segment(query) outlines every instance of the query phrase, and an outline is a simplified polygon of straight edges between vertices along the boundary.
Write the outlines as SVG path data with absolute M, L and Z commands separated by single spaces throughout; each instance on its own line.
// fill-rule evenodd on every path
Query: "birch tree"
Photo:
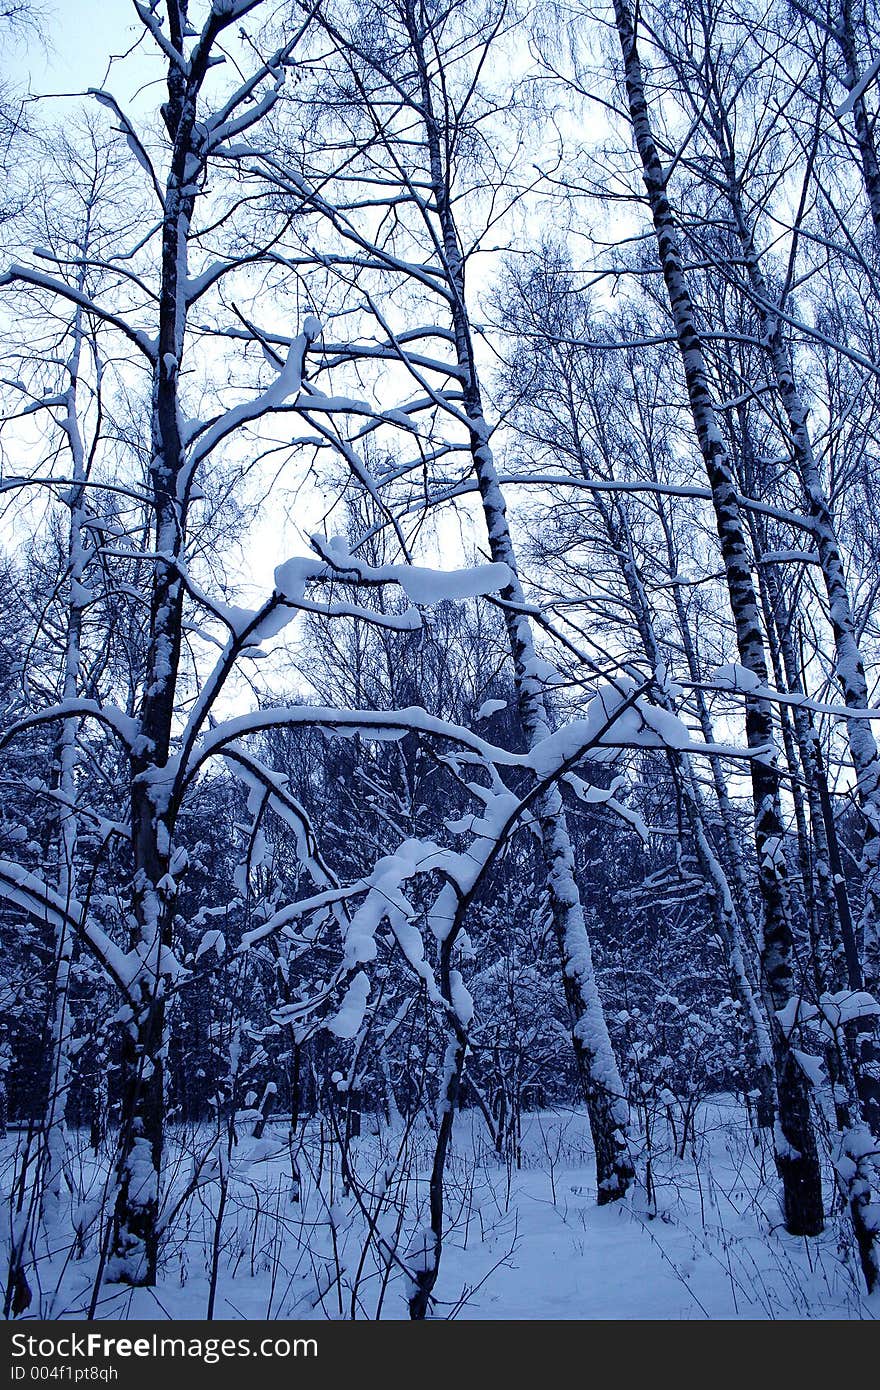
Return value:
M 638 501 L 631 492 L 608 490 L 633 478 L 629 463 L 636 452 L 650 462 L 654 477 L 659 477 L 658 454 L 663 453 L 663 406 L 643 399 L 663 371 L 656 356 L 640 363 L 622 347 L 629 331 L 634 337 L 637 328 L 619 320 L 611 329 L 595 321 L 579 300 L 577 280 L 570 266 L 547 247 L 540 267 L 529 276 L 514 275 L 504 310 L 504 322 L 524 334 L 515 345 L 507 377 L 520 448 L 539 478 L 554 475 L 562 493 L 568 469 L 580 483 L 575 497 L 588 499 L 604 538 L 593 538 L 591 548 L 606 554 L 622 580 L 625 612 L 634 629 L 635 647 L 622 651 L 620 659 L 644 662 L 653 682 L 653 699 L 671 714 L 679 714 L 669 642 L 660 636 L 661 623 L 644 566 L 655 565 L 653 511 L 664 506 L 661 497 Z M 772 1047 L 766 1011 L 755 982 L 757 939 L 754 918 L 741 907 L 749 901 L 749 885 L 736 891 L 734 875 L 744 878 L 727 791 L 719 767 L 719 808 L 733 857 L 728 869 L 714 846 L 700 779 L 688 754 L 669 751 L 668 757 L 681 794 L 698 864 L 717 929 L 725 944 L 732 991 L 749 1023 L 762 1116 L 771 1122 L 775 1106 Z M 571 519 L 563 530 L 556 511 L 556 528 L 571 546 L 585 522 L 584 504 L 569 498 L 561 501 Z M 657 586 L 672 589 L 681 604 L 677 568 L 663 573 L 662 562 Z M 680 609 L 676 613 L 687 644 L 690 639 L 690 622 Z M 559 592 L 572 592 L 574 578 L 559 581 Z M 701 730 L 709 743 L 716 741 L 710 723 Z M 602 338 L 622 346 L 603 353 Z M 590 624 L 589 583 L 583 600 Z M 642 427 L 630 420 L 625 402 Z
M 693 42 L 701 42 L 697 61 L 685 57 L 684 91 L 706 102 L 702 123 L 720 166 L 724 192 L 736 232 L 748 292 L 755 307 L 770 363 L 771 375 L 783 411 L 827 599 L 827 610 L 835 647 L 835 673 L 845 705 L 852 714 L 847 723 L 847 734 L 859 801 L 865 817 L 863 964 L 856 961 L 855 942 L 849 942 L 849 988 L 875 988 L 878 905 L 875 882 L 877 874 L 877 815 L 880 793 L 880 761 L 871 725 L 865 717 L 870 698 L 839 537 L 821 474 L 809 421 L 809 407 L 799 387 L 784 319 L 789 287 L 796 274 L 795 241 L 780 294 L 775 291 L 762 268 L 753 221 L 746 208 L 746 196 L 732 126 L 737 111 L 726 94 L 727 80 L 719 65 L 714 28 L 721 21 L 709 7 L 697 21 Z M 865 1065 L 857 1064 L 868 1122 L 875 1131 L 878 1125 L 876 1083 L 871 1074 L 871 1042 L 865 1037 Z M 844 911 L 844 929 L 851 927 Z
M 187 569 L 188 522 L 199 469 L 231 432 L 297 392 L 304 354 L 314 334 L 307 323 L 276 386 L 206 422 L 189 420 L 181 401 L 181 369 L 192 308 L 239 263 L 222 257 L 195 275 L 192 260 L 208 167 L 236 157 L 223 149 L 271 108 L 299 40 L 296 34 L 254 67 L 225 97 L 210 93 L 209 73 L 222 61 L 221 36 L 259 7 L 253 1 L 209 6 L 198 30 L 190 23 L 186 4 L 170 3 L 161 19 L 155 6 L 139 9 L 140 20 L 166 70 L 167 99 L 162 113 L 167 139 L 165 151 L 149 154 L 131 122 L 108 91 L 93 94 L 111 112 L 148 180 L 157 212 L 146 242 L 157 258 L 143 273 L 117 256 L 103 263 L 127 287 L 129 304 L 91 296 L 76 279 L 77 264 L 86 272 L 90 254 L 69 257 L 70 280 L 34 265 L 15 264 L 3 276 L 6 286 L 24 286 L 64 302 L 123 337 L 151 390 L 151 451 L 149 496 L 153 519 L 148 675 L 136 716 L 70 699 L 39 717 L 69 722 L 84 716 L 98 719 L 122 743 L 130 768 L 132 872 L 131 937 L 127 954 L 86 922 L 80 905 L 8 868 L 4 892 L 42 907 L 63 931 L 80 931 L 130 1003 L 131 1023 L 125 1034 L 126 1077 L 110 1272 L 132 1283 L 154 1282 L 157 1257 L 158 1179 L 162 1155 L 166 992 L 177 971 L 173 938 L 174 873 L 181 874 L 186 857 L 174 848 L 174 825 L 177 813 L 173 744 L 179 697 Z M 190 722 L 190 747 L 217 691 L 212 688 Z M 234 635 L 228 661 L 219 665 L 222 678 L 245 642 Z M 68 416 L 71 451 L 79 448 L 72 416 Z M 127 254 L 135 259 L 144 243 L 140 236 Z
M 378 269 L 405 294 L 417 287 L 439 307 L 439 321 L 420 330 L 418 337 L 436 348 L 434 356 L 387 320 L 379 300 L 363 295 L 368 310 L 376 314 L 380 346 L 362 348 L 365 361 L 372 353 L 397 362 L 410 377 L 417 396 L 404 409 L 437 411 L 440 432 L 450 427 L 460 435 L 479 491 L 490 558 L 512 575 L 510 587 L 500 595 L 517 684 L 520 719 L 532 747 L 550 734 L 542 670 L 517 568 L 517 557 L 491 444 L 493 425 L 487 417 L 466 282 L 470 232 L 457 224 L 459 169 L 467 170 L 466 140 L 482 144 L 480 78 L 506 21 L 506 10 L 460 5 L 438 16 L 422 5 L 405 0 L 391 10 L 321 11 L 321 24 L 335 48 L 340 68 L 328 92 L 319 88 L 318 100 L 336 103 L 366 144 L 366 163 L 357 174 L 367 193 L 364 205 L 393 217 L 380 241 L 356 213 L 361 204 L 355 200 L 348 212 L 344 192 L 313 203 L 327 216 L 343 246 L 332 261 L 354 277 L 363 263 Z M 623 1091 L 599 997 L 561 797 L 554 787 L 540 804 L 539 819 L 547 863 L 548 884 L 578 1065 L 596 1152 L 600 1203 L 623 1196 L 632 1179 Z M 267 158 L 267 173 L 282 187 L 296 188 L 295 171 Z M 429 444 L 432 475 L 442 479 L 441 460 L 455 454 L 441 442 Z M 507 197 L 500 183 L 491 201 L 501 203 Z M 495 215 L 490 201 L 487 232 Z
M 736 636 L 739 660 L 755 688 L 767 685 L 768 677 L 761 624 L 730 459 L 718 423 L 694 308 L 683 269 L 679 238 L 666 190 L 667 176 L 658 153 L 645 88 L 636 28 L 631 10 L 620 0 L 616 0 L 614 11 L 622 58 L 627 105 L 655 234 L 658 255 L 681 359 L 692 417 L 711 490 Z M 746 734 L 753 753 L 752 774 L 756 847 L 763 914 L 762 974 L 773 1031 L 779 1107 L 776 1160 L 784 1191 L 786 1226 L 795 1234 L 816 1234 L 823 1226 L 821 1180 L 807 1084 L 775 1013 L 787 1005 L 792 993 L 792 912 L 787 872 L 782 851 L 784 835 L 779 798 L 779 776 L 775 761 L 772 710 L 766 700 L 751 694 L 746 699 Z

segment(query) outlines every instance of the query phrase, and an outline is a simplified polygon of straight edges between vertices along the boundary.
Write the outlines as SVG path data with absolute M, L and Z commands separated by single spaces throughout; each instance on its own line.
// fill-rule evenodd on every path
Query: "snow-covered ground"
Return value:
M 865 1298 L 841 1213 L 831 1212 L 824 1236 L 807 1241 L 790 1237 L 782 1230 L 772 1160 L 752 1143 L 744 1113 L 731 1098 L 722 1097 L 700 1108 L 695 1142 L 682 1160 L 674 1157 L 664 1123 L 657 1126 L 650 1201 L 643 1181 L 629 1200 L 599 1209 L 586 1123 L 581 1113 L 540 1113 L 524 1117 L 520 1168 L 493 1155 L 477 1115 L 459 1115 L 446 1184 L 447 1231 L 434 1315 L 439 1318 L 540 1320 L 557 1319 L 878 1318 L 880 1297 Z M 205 1318 L 209 1304 L 212 1264 L 216 1263 L 215 1318 L 407 1317 L 405 1275 L 395 1262 L 395 1253 L 411 1261 L 422 1235 L 432 1134 L 382 1131 L 353 1142 L 356 1185 L 341 1181 L 339 1147 L 328 1130 L 312 1127 L 298 1156 L 300 1183 L 295 1187 L 284 1125 L 274 1125 L 263 1140 L 241 1137 L 227 1166 L 206 1129 L 175 1134 L 165 1203 L 167 1231 L 160 1280 L 155 1291 L 103 1286 L 95 1310 L 102 1318 Z M 66 1215 L 39 1242 L 29 1317 L 83 1317 L 92 1296 L 102 1235 L 101 1194 L 107 1173 L 84 1153 L 75 1169 L 83 1186 L 71 1211 L 82 1232 L 84 1252 L 72 1252 Z M 220 1179 L 225 1171 L 228 1197 L 218 1226 Z M 10 1175 L 16 1136 L 9 1136 L 4 1167 Z

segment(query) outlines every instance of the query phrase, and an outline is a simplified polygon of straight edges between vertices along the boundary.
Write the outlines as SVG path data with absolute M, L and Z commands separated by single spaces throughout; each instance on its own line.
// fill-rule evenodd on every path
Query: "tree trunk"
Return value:
M 791 358 L 782 336 L 783 322 L 773 308 L 774 300 L 761 268 L 751 229 L 743 206 L 728 120 L 723 110 L 714 113 L 716 143 L 725 169 L 727 197 L 734 215 L 744 263 L 755 301 L 778 393 L 789 427 L 789 436 L 804 492 L 828 602 L 828 611 L 835 644 L 835 671 L 846 708 L 853 713 L 846 721 L 849 746 L 856 777 L 856 791 L 864 818 L 864 848 L 863 863 L 865 906 L 863 921 L 863 978 L 868 990 L 880 988 L 880 753 L 865 711 L 870 707 L 869 692 L 837 534 L 812 444 L 807 409 L 797 385 Z M 869 1102 L 873 1132 L 880 1134 L 880 1080 L 874 1097 Z
M 630 1113 L 598 990 L 589 938 L 575 874 L 574 856 L 561 793 L 555 785 L 542 796 L 536 807 L 545 864 L 554 933 L 563 968 L 563 980 L 581 1089 L 587 1108 L 596 1157 L 598 1202 L 602 1204 L 623 1197 L 635 1176 L 627 1136 Z M 534 641 L 518 573 L 516 556 L 490 443 L 490 429 L 485 418 L 465 296 L 464 271 L 449 186 L 443 162 L 441 128 L 434 114 L 432 85 L 421 32 L 414 11 L 407 8 L 407 27 L 420 80 L 421 108 L 445 271 L 451 291 L 450 307 L 457 362 L 462 381 L 464 407 L 469 423 L 471 456 L 482 502 L 491 559 L 507 565 L 513 578 L 502 597 L 522 726 L 530 749 L 550 733 L 541 683 L 537 677 Z
M 65 368 L 68 377 L 62 422 L 72 465 L 72 485 L 68 498 L 68 531 L 67 552 L 69 589 L 62 680 L 62 700 L 75 700 L 79 694 L 86 555 L 84 544 L 86 457 L 78 410 L 78 391 L 83 339 L 83 310 L 77 306 L 72 323 L 73 347 Z M 55 968 L 50 1029 L 51 1068 L 44 1126 L 45 1161 L 40 1205 L 44 1220 L 51 1223 L 57 1216 L 62 1193 L 63 1171 L 68 1149 L 65 1114 L 70 1082 L 70 1032 L 69 989 L 74 940 L 68 925 L 62 921 L 56 929 Z M 61 723 L 52 780 L 60 794 L 57 885 L 58 895 L 67 906 L 76 898 L 76 862 L 78 834 L 76 773 L 78 720 L 68 718 Z M 81 249 L 84 256 L 88 254 L 90 238 L 90 214 L 87 210 Z M 85 286 L 85 270 L 79 269 L 76 287 L 81 293 Z
M 146 685 L 140 712 L 141 735 L 138 752 L 132 757 L 131 815 L 134 870 L 132 948 L 141 955 L 140 1008 L 124 1039 L 124 1082 L 117 1195 L 110 1277 L 137 1284 L 155 1283 L 158 1240 L 156 1224 L 164 1133 L 165 960 L 172 949 L 173 913 L 167 890 L 175 809 L 169 805 L 165 774 L 169 758 L 182 636 L 183 586 L 174 561 L 183 553 L 186 533 L 186 501 L 177 491 L 185 469 L 177 383 L 185 342 L 187 249 L 198 175 L 192 164 L 201 167 L 200 146 L 195 131 L 198 93 L 209 53 L 205 50 L 201 70 L 184 72 L 173 60 L 168 66 L 168 99 L 162 110 L 173 151 L 166 186 L 162 229 L 158 348 L 153 380 L 150 481 L 155 520 L 155 548 Z M 177 5 L 169 5 L 169 39 L 178 52 L 183 53 L 182 14 Z
M 820 1169 L 806 1080 L 774 1013 L 784 1007 L 793 992 L 792 953 L 792 918 L 779 799 L 779 775 L 775 760 L 772 710 L 767 700 L 746 696 L 746 737 L 752 753 L 751 771 L 759 886 L 763 910 L 762 977 L 773 1034 L 779 1115 L 775 1133 L 775 1160 L 783 1187 L 783 1206 L 786 1228 L 793 1234 L 818 1234 L 824 1225 Z M 657 248 L 684 370 L 692 418 L 711 489 L 740 662 L 759 685 L 766 685 L 767 675 L 760 620 L 729 456 L 717 421 L 701 343 L 683 270 L 675 225 L 666 192 L 665 176 L 653 137 L 632 15 L 625 0 L 615 0 L 614 9 L 624 66 L 627 101 L 655 231 Z

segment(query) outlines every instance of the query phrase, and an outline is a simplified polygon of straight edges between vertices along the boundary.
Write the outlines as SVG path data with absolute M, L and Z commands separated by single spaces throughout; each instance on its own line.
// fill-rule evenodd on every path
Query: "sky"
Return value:
M 150 118 L 165 94 L 150 90 L 156 80 L 162 82 L 162 66 L 138 19 L 131 0 L 34 0 L 42 15 L 39 34 L 6 36 L 0 47 L 0 72 L 19 97 L 71 96 L 70 108 L 90 105 L 80 98 L 90 88 L 107 86 L 136 119 Z M 249 597 L 256 602 L 272 588 L 273 567 L 294 552 L 303 553 L 308 545 L 302 536 L 290 536 L 274 545 L 250 547 L 244 582 L 255 590 Z M 37 103 L 38 115 L 50 125 L 64 116 L 61 103 L 47 100 Z M 140 56 L 114 64 L 108 79 L 109 55 L 125 55 L 140 36 Z M 319 501 L 314 504 L 316 522 L 323 509 Z
M 108 53 L 122 53 L 132 44 L 140 28 L 130 0 L 42 0 L 40 7 L 45 17 L 41 25 L 43 40 L 31 35 L 27 41 L 7 42 L 2 53 L 4 73 L 18 86 L 30 89 L 35 94 L 85 90 L 102 84 L 106 70 Z
M 80 96 L 90 88 L 108 86 L 137 123 L 149 121 L 165 93 L 155 91 L 154 80 L 161 81 L 162 65 L 151 43 L 143 38 L 143 29 L 130 0 L 34 0 L 43 13 L 42 35 L 8 39 L 0 48 L 0 68 L 19 93 L 40 97 L 67 94 L 70 109 L 84 105 Z M 267 509 L 267 520 L 256 527 L 236 576 L 242 587 L 239 601 L 255 604 L 272 588 L 274 567 L 292 555 L 308 553 L 308 532 L 322 529 L 325 502 L 323 494 L 308 484 L 297 493 L 295 513 L 299 525 L 285 525 L 282 509 L 276 506 Z M 470 502 L 462 501 L 455 514 L 446 516 L 420 538 L 420 559 L 453 567 L 466 563 L 472 539 L 483 540 L 483 530 L 479 520 L 473 530 Z M 64 103 L 48 100 L 37 103 L 38 116 L 50 124 L 63 118 Z M 108 79 L 108 55 L 125 55 L 140 37 L 140 52 L 114 67 Z M 330 523 L 331 530 L 342 523 L 338 512 Z

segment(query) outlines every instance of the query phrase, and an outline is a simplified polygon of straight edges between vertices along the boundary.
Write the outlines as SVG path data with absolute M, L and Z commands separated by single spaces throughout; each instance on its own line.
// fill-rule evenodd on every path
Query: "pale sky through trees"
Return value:
M 51 91 L 78 91 L 100 84 L 104 76 L 109 56 L 126 50 L 138 38 L 138 27 L 132 6 L 115 0 L 63 0 L 59 3 L 47 3 L 42 28 L 47 43 L 42 44 L 37 37 L 9 42 L 5 68 L 14 82 L 26 85 L 29 77 L 32 90 L 40 94 Z

